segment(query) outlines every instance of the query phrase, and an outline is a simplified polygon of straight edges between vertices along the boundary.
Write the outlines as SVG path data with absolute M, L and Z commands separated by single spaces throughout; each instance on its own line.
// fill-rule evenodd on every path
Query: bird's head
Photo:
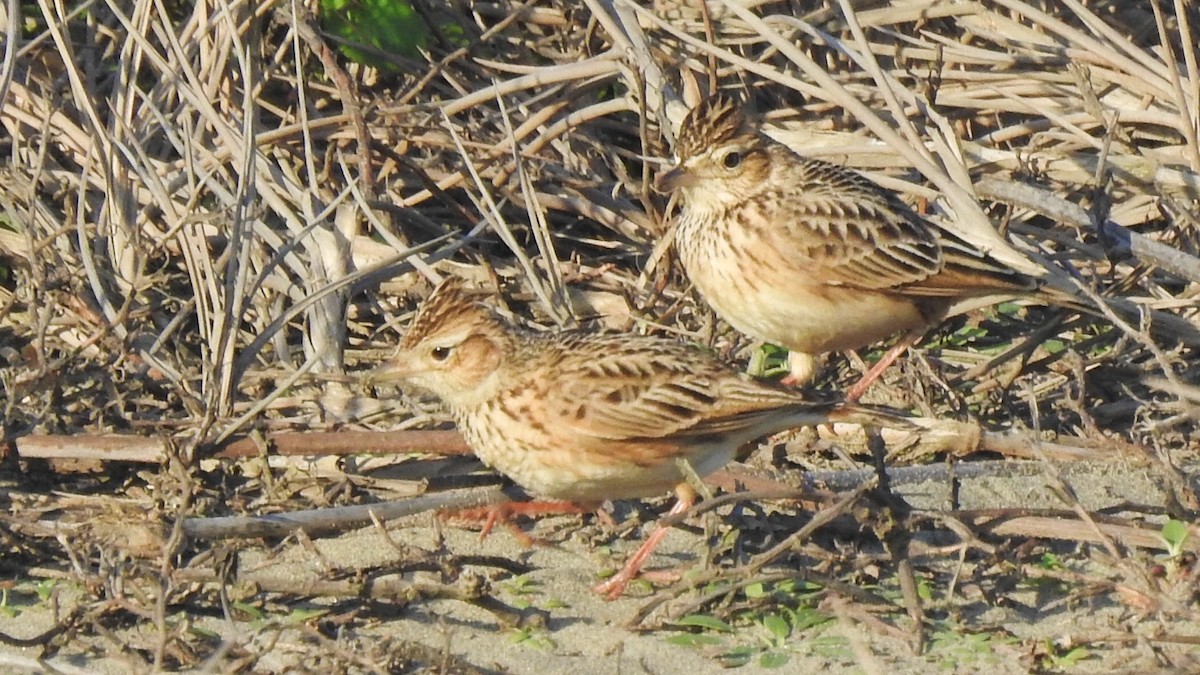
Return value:
M 677 161 L 671 169 L 657 178 L 656 187 L 662 193 L 679 191 L 688 208 L 704 208 L 708 206 L 726 206 L 741 202 L 761 188 L 770 173 L 770 155 L 761 137 L 750 128 L 738 102 L 726 95 L 717 94 L 704 101 L 689 112 L 681 127 L 676 148 Z
M 409 330 L 393 356 L 370 373 L 367 380 L 373 384 L 401 383 L 416 386 L 436 395 L 452 408 L 467 408 L 489 399 L 497 385 L 497 374 L 511 345 L 511 328 L 481 301 L 480 294 L 468 290 L 459 279 L 451 278 L 437 287 L 421 307 Z

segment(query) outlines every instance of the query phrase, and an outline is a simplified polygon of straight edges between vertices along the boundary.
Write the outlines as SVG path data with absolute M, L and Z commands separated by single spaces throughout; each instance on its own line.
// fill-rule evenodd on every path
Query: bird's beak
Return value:
M 366 382 L 371 385 L 387 384 L 409 380 L 417 371 L 412 360 L 404 353 L 400 352 L 367 374 Z
M 685 171 L 682 165 L 678 165 L 665 173 L 659 174 L 655 186 L 656 191 L 662 194 L 670 194 L 680 188 L 694 186 L 694 178 L 689 172 Z

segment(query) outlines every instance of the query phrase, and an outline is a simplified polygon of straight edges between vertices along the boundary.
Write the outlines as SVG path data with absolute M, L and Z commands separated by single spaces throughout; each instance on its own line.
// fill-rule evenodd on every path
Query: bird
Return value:
M 921 216 L 894 193 L 851 169 L 803 155 L 755 130 L 737 100 L 718 92 L 688 112 L 678 134 L 675 165 L 657 177 L 656 188 L 664 194 L 677 193 L 681 206 L 673 237 L 678 256 L 692 284 L 715 312 L 739 332 L 789 349 L 787 385 L 804 385 L 817 374 L 820 354 L 857 349 L 902 332 L 906 335 L 847 394 L 846 400 L 855 401 L 899 354 L 948 317 L 1014 298 L 1036 296 L 1049 303 L 1078 309 L 1080 303 L 1067 293 L 1046 288 L 1041 279 L 1019 271 L 945 227 Z
M 794 389 L 751 379 L 695 345 L 663 337 L 572 330 L 536 331 L 516 324 L 495 312 L 480 293 L 471 290 L 457 277 L 447 277 L 422 304 L 393 356 L 369 373 L 371 384 L 403 384 L 435 394 L 447 407 L 457 427 L 480 460 L 537 497 L 579 503 L 651 497 L 674 491 L 677 500 L 669 514 L 684 513 L 698 498 L 688 481 L 681 460 L 701 477 L 718 470 L 754 442 L 787 429 L 839 421 L 874 423 L 882 419 L 874 409 L 840 404 L 812 403 Z M 608 599 L 619 597 L 668 530 L 660 525 L 618 573 L 594 589 Z

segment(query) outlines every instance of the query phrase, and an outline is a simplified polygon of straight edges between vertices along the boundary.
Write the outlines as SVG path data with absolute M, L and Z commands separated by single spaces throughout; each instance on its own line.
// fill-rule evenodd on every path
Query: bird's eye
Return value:
M 452 350 L 448 347 L 440 346 L 438 347 L 434 347 L 430 352 L 433 359 L 437 361 L 445 361 L 450 355 Z
M 725 155 L 722 161 L 726 169 L 734 169 L 738 167 L 742 160 L 742 154 L 736 151 L 731 151 Z

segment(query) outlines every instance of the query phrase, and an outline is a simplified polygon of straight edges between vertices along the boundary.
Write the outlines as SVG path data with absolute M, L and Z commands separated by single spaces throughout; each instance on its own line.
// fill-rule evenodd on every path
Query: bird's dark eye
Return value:
M 450 356 L 451 348 L 447 347 L 434 347 L 430 352 L 433 359 L 437 361 L 445 361 Z
M 742 160 L 742 154 L 736 151 L 731 151 L 725 155 L 722 161 L 724 166 L 728 169 L 734 169 L 738 167 Z

